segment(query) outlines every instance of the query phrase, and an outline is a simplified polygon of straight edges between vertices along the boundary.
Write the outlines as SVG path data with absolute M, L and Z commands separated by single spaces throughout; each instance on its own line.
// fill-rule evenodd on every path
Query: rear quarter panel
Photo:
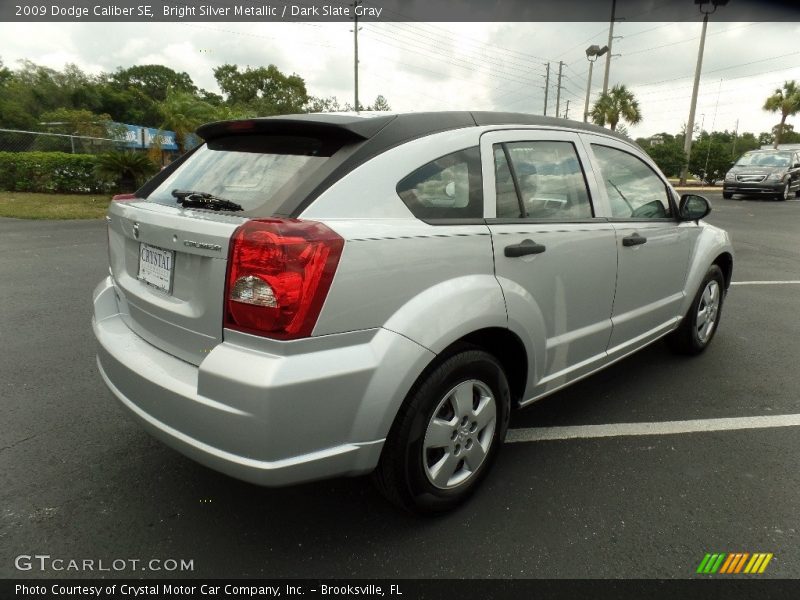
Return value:
M 437 353 L 461 336 L 483 327 L 507 327 L 505 304 L 499 285 L 495 278 L 491 235 L 481 218 L 465 224 L 432 225 L 415 218 L 396 193 L 397 182 L 417 168 L 444 155 L 478 145 L 481 129 L 472 127 L 426 136 L 398 146 L 375 157 L 338 181 L 301 214 L 301 218 L 322 221 L 345 239 L 345 246 L 330 290 L 313 333 L 319 335 L 376 327 L 390 328 Z

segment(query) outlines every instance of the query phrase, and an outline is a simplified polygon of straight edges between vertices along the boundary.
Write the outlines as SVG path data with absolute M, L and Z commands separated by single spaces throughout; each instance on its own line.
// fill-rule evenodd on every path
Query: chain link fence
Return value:
M 124 149 L 124 141 L 107 138 L 15 130 L 0 128 L 0 152 L 30 152 L 34 151 L 47 152 L 61 152 L 75 154 L 95 154 L 117 149 Z

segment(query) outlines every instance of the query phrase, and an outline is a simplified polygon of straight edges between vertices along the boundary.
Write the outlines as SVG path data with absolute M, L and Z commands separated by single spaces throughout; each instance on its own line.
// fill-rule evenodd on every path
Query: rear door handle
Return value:
M 520 243 L 507 246 L 504 249 L 504 253 L 506 257 L 519 257 L 527 255 L 538 254 L 542 253 L 546 251 L 546 247 L 529 239 L 525 239 Z
M 623 246 L 629 247 L 643 244 L 647 242 L 647 238 L 642 236 L 637 233 L 633 233 L 633 234 L 623 238 Z

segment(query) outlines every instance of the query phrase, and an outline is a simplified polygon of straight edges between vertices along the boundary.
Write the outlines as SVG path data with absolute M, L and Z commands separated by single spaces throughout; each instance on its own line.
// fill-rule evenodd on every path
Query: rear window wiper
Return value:
M 184 208 L 191 207 L 195 207 L 206 208 L 217 211 L 221 210 L 236 211 L 240 211 L 244 210 L 242 206 L 234 202 L 213 195 L 209 193 L 187 190 L 180 190 L 176 189 L 171 192 L 172 196 L 176 198 L 178 203 Z

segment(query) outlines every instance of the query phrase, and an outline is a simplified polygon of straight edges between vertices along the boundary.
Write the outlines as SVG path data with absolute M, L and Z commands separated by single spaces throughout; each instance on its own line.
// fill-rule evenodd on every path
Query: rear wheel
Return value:
M 724 296 L 724 279 L 721 269 L 716 265 L 712 265 L 703 280 L 688 312 L 682 321 L 678 329 L 667 337 L 667 342 L 671 349 L 677 353 L 693 355 L 703 352 L 710 343 L 717 329 L 720 318 Z
M 502 366 L 493 356 L 481 350 L 466 350 L 450 357 L 422 377 L 409 394 L 399 412 L 385 444 L 379 465 L 373 477 L 378 488 L 390 501 L 410 511 L 420 513 L 436 513 L 452 509 L 466 499 L 477 487 L 488 471 L 506 434 L 510 409 L 510 391 Z

